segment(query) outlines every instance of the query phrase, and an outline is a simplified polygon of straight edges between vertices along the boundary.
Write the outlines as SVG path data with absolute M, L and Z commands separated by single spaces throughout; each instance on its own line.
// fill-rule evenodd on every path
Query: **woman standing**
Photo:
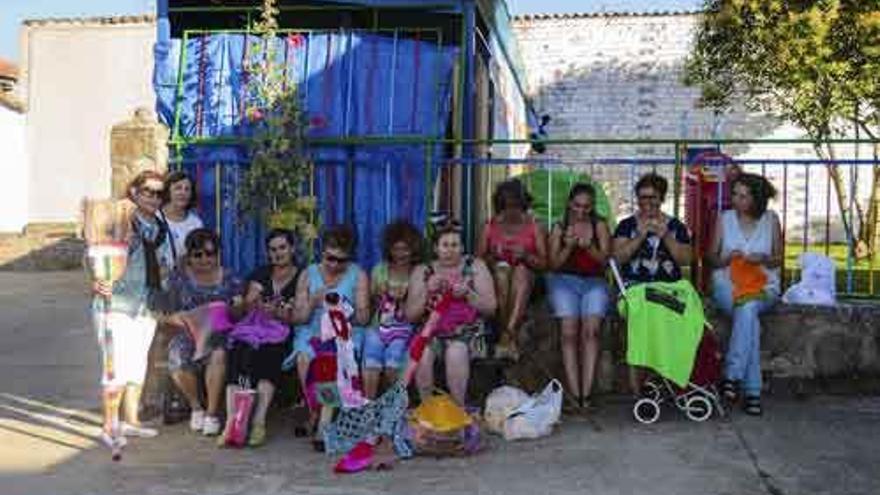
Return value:
M 100 339 L 103 354 L 111 356 L 114 371 L 112 378 L 105 375 L 103 382 L 104 418 L 102 441 L 110 447 L 122 448 L 125 435 L 153 437 L 158 431 L 141 426 L 138 415 L 139 400 L 147 369 L 149 352 L 157 322 L 150 304 L 156 294 L 162 290 L 162 282 L 167 275 L 171 259 L 167 229 L 157 215 L 163 191 L 162 175 L 153 171 L 144 171 L 135 177 L 127 189 L 127 197 L 136 206 L 131 223 L 126 266 L 121 278 L 114 283 L 98 280 L 93 283 L 94 294 L 110 301 L 109 311 L 99 310 L 96 297 L 93 321 L 98 332 L 106 325 L 113 329 L 113 340 Z M 113 428 L 123 404 L 125 421 L 121 426 L 121 437 L 114 438 Z
M 494 217 L 486 224 L 477 248 L 477 256 L 485 260 L 492 269 L 499 306 L 498 319 L 501 329 L 498 343 L 495 350 L 495 357 L 516 360 L 518 356 L 517 341 L 518 328 L 522 321 L 533 289 L 535 272 L 545 268 L 547 253 L 546 234 L 543 228 L 528 212 L 531 202 L 531 198 L 522 183 L 515 178 L 498 184 L 493 197 Z
M 548 288 L 550 301 L 556 317 L 561 319 L 563 361 L 569 390 L 580 409 L 589 405 L 600 349 L 598 334 L 607 308 L 609 299 L 604 275 L 610 251 L 610 235 L 608 226 L 604 219 L 597 215 L 595 208 L 595 190 L 591 184 L 579 183 L 573 186 L 568 197 L 567 208 L 562 220 L 553 227 L 550 238 L 550 268 L 555 272 L 548 275 Z
M 269 265 L 258 268 L 249 278 L 244 303 L 248 316 L 234 328 L 228 338 L 226 395 L 227 411 L 227 431 L 230 426 L 234 413 L 234 395 L 245 381 L 256 387 L 258 395 L 248 436 L 248 445 L 256 447 L 264 444 L 266 436 L 266 415 L 282 376 L 282 363 L 286 354 L 288 338 L 290 333 L 288 325 L 293 322 L 293 309 L 297 278 L 300 272 L 295 257 L 297 242 L 292 230 L 274 229 L 266 237 Z M 220 441 L 225 442 L 225 434 Z
M 479 335 L 484 319 L 493 316 L 497 306 L 491 274 L 483 261 L 464 254 L 460 223 L 451 219 L 445 219 L 436 226 L 433 247 L 436 260 L 415 268 L 410 279 L 406 311 L 407 319 L 414 323 L 423 321 L 438 302 L 446 298 L 456 301 L 457 313 L 462 316 L 453 328 L 443 328 L 435 335 L 431 346 L 426 349 L 419 364 L 415 377 L 417 386 L 423 398 L 429 397 L 434 387 L 434 359 L 439 354 L 445 359 L 446 379 L 451 397 L 464 407 L 470 372 L 470 350 L 473 339 Z
M 169 174 L 165 180 L 163 201 L 161 213 L 168 226 L 170 235 L 172 239 L 171 247 L 173 251 L 175 264 L 185 256 L 186 252 L 185 240 L 188 234 L 194 230 L 203 227 L 203 222 L 196 212 L 197 197 L 194 183 L 186 173 L 178 171 Z
M 767 208 L 768 203 L 776 194 L 775 188 L 763 176 L 743 172 L 733 180 L 731 203 L 733 208 L 724 212 L 718 221 L 709 254 L 711 263 L 717 268 L 713 274 L 713 297 L 720 309 L 732 317 L 732 330 L 725 361 L 725 379 L 722 383 L 722 392 L 728 400 L 735 401 L 741 389 L 744 396 L 744 411 L 752 415 L 761 415 L 760 323 L 759 315 L 773 306 L 780 295 L 780 268 L 782 264 L 782 236 L 778 216 Z

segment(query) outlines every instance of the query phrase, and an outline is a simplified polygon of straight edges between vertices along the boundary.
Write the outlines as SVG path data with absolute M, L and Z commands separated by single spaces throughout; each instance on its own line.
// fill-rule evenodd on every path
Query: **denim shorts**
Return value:
M 363 364 L 365 369 L 381 369 L 385 368 L 398 369 L 403 367 L 408 358 L 407 354 L 408 348 L 408 338 L 398 338 L 391 341 L 386 344 L 381 338 L 378 330 L 371 328 L 366 331 L 365 335 L 363 353 Z
M 315 351 L 311 343 L 311 339 L 316 338 L 320 338 L 320 329 L 308 325 L 296 326 L 292 352 L 285 360 L 284 369 L 292 367 L 297 355 L 304 354 L 310 362 L 315 356 Z M 356 358 L 362 354 L 365 329 L 359 326 L 353 326 L 351 338 L 354 344 Z
M 590 316 L 596 316 L 603 317 L 606 313 L 609 303 L 609 298 L 607 284 L 604 278 L 594 277 L 585 277 L 571 274 L 559 273 L 547 274 L 547 283 L 550 302 L 553 308 L 554 316 L 558 318 L 574 318 Z

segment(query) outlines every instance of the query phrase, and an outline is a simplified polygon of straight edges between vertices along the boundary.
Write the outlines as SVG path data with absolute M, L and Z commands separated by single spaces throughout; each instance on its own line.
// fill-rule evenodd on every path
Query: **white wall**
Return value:
M 0 233 L 19 233 L 27 223 L 28 213 L 28 181 L 25 136 L 25 115 L 11 110 L 0 104 L 0 178 Z
M 80 201 L 83 196 L 109 197 L 111 176 L 109 139 L 112 125 L 128 119 L 136 107 L 155 107 L 155 98 L 151 83 L 153 66 L 152 49 L 155 39 L 155 24 L 145 20 L 118 24 L 51 21 L 32 23 L 25 27 L 25 45 L 26 89 L 28 102 L 27 137 L 31 193 L 29 204 L 29 222 L 64 222 L 77 220 Z

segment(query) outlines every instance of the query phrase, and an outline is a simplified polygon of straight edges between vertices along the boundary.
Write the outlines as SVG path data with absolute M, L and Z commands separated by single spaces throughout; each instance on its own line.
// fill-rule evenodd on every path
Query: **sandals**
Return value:
M 761 400 L 759 396 L 745 396 L 744 400 L 743 409 L 746 414 L 754 416 L 758 416 L 762 415 L 762 411 Z
M 721 382 L 720 387 L 722 396 L 727 402 L 732 403 L 736 402 L 738 400 L 738 396 L 737 383 L 730 379 L 726 379 Z

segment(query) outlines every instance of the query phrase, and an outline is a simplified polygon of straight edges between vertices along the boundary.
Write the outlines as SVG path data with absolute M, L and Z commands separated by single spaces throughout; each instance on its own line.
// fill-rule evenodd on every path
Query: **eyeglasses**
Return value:
M 195 259 L 210 258 L 216 256 L 217 252 L 216 250 L 196 250 L 198 251 L 193 251 L 188 255 L 192 258 Z
M 139 191 L 145 196 L 157 198 L 161 197 L 165 191 L 163 189 L 143 188 Z
M 324 260 L 331 263 L 340 264 L 348 263 L 352 259 L 349 257 L 341 257 L 330 254 L 324 254 L 323 256 Z
M 267 249 L 272 253 L 281 252 L 285 251 L 289 249 L 289 247 L 285 245 L 286 246 L 271 246 Z
M 640 201 L 654 201 L 659 200 L 659 196 L 657 195 L 640 195 L 636 198 Z

